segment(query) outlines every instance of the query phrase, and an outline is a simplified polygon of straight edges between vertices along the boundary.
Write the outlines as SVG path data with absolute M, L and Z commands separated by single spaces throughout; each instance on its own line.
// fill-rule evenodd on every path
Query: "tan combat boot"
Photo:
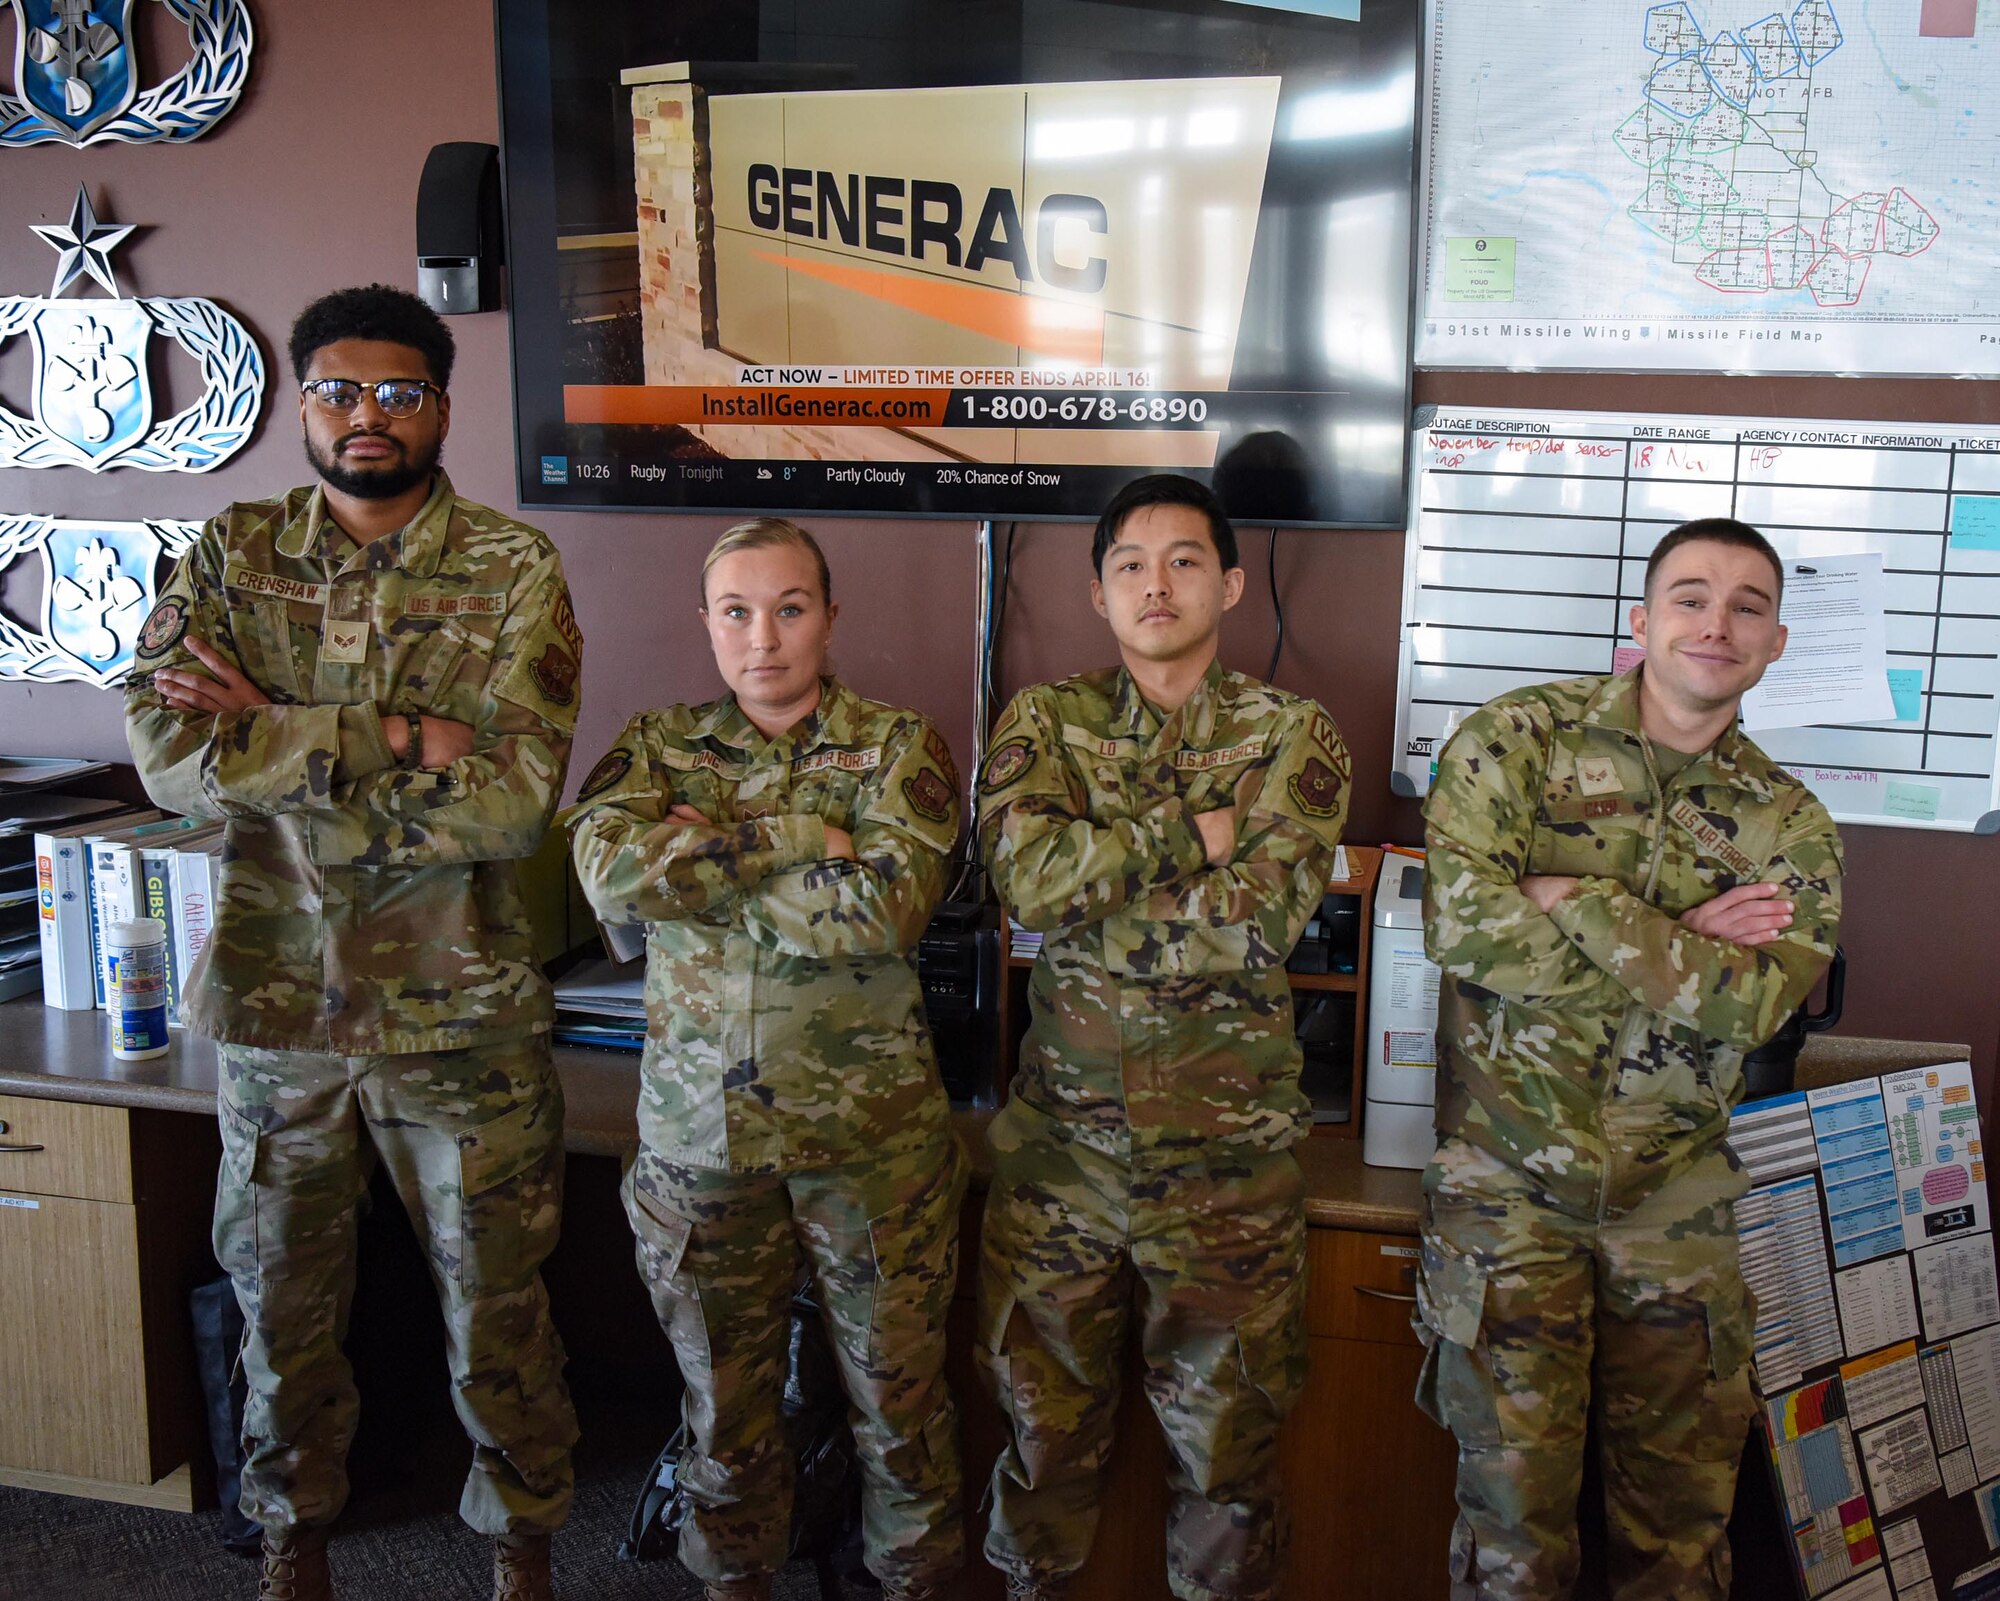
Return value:
M 334 1593 L 327 1558 L 327 1531 L 322 1528 L 296 1528 L 281 1536 L 265 1532 L 262 1548 L 262 1571 L 257 1597 L 259 1601 L 333 1601 Z
M 551 1537 L 546 1534 L 499 1535 L 495 1541 L 493 1601 L 554 1601 L 550 1561 Z
M 705 1601 L 769 1601 L 772 1581 L 769 1575 L 761 1575 L 754 1578 L 705 1581 L 704 1593 Z
M 1064 1601 L 1067 1591 L 1067 1585 L 1050 1581 L 1039 1581 L 1030 1576 L 1025 1576 L 1008 1573 L 1006 1577 L 1008 1601 Z

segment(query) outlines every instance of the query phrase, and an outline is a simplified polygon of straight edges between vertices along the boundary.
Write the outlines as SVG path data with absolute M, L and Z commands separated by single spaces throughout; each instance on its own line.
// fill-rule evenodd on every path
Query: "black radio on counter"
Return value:
M 1286 966 L 1294 973 L 1318 974 L 1334 973 L 1353 974 L 1357 969 L 1361 926 L 1360 897 L 1351 892 L 1334 892 L 1324 896 L 1319 908 L 1309 921 Z
M 998 1051 L 997 1014 L 1003 930 L 1001 912 L 993 905 L 971 902 L 943 902 L 917 943 L 917 968 L 946 1093 L 955 1101 L 988 1104 L 994 1103 Z

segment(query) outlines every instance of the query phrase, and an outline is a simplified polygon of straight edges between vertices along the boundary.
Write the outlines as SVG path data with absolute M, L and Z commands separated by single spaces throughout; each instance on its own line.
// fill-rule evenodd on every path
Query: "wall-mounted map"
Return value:
M 2000 127 L 1990 113 L 2000 81 L 1994 18 L 1981 37 L 1977 6 L 1940 0 L 1640 0 L 1434 0 L 1426 265 L 1417 357 L 1422 365 L 1983 374 L 2000 372 Z

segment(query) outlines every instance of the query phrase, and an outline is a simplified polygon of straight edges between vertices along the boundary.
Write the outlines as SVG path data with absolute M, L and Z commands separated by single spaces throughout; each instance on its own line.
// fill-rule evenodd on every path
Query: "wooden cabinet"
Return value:
M 1421 1414 L 1413 1399 L 1423 1351 L 1411 1328 L 1417 1243 L 1411 1236 L 1316 1228 L 1310 1234 L 1309 1326 L 1311 1362 L 1307 1389 L 1290 1422 L 1284 1444 L 1285 1483 L 1294 1512 L 1288 1596 L 1307 1601 L 1388 1597 L 1416 1601 L 1448 1595 L 1447 1549 L 1455 1512 L 1453 1493 L 1456 1454 L 1452 1437 Z
M 1414 1237 L 1313 1228 L 1308 1239 L 1310 1368 L 1307 1386 L 1288 1423 L 1281 1449 L 1291 1534 L 1288 1601 L 1427 1600 L 1448 1594 L 1447 1551 L 1452 1522 L 1455 1451 L 1451 1437 L 1420 1414 L 1412 1401 L 1423 1352 L 1410 1328 L 1416 1245 Z M 1070 1601 L 1128 1601 L 1165 1596 L 1166 1447 L 1141 1389 L 1141 1368 L 1135 1356 L 1128 1365 L 1114 1449 L 1092 1556 L 1070 1592 Z M 1005 1585 L 975 1549 L 986 1522 L 980 1508 L 1006 1425 L 978 1380 L 971 1357 L 974 1328 L 971 1274 L 963 1274 L 949 1329 L 949 1372 L 964 1415 L 967 1526 L 973 1545 L 958 1594 L 968 1601 L 1002 1601 Z M 962 1250 L 977 1255 L 977 1200 L 965 1211 Z
M 0 1298 L 6 1325 L 0 1351 L 0 1483 L 192 1510 L 206 1448 L 189 1332 L 188 1291 L 216 1272 L 206 1233 L 220 1146 L 212 1125 L 184 1114 L 0 1095 Z

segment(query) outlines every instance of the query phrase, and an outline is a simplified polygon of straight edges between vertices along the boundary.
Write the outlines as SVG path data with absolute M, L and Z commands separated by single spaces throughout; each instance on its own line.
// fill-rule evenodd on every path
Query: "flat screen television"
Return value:
M 520 502 L 528 506 L 1055 518 L 1092 518 L 1120 484 L 1148 471 L 1183 470 L 1214 483 L 1234 517 L 1256 523 L 1402 528 L 1405 517 L 1420 14 L 1418 0 L 497 0 Z

